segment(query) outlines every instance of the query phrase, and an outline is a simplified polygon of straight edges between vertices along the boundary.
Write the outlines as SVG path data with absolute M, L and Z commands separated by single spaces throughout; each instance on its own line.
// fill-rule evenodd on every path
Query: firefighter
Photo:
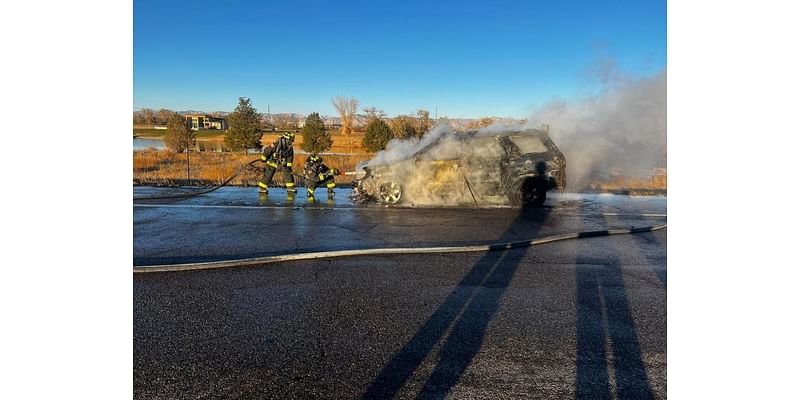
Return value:
M 295 134 L 292 132 L 285 132 L 282 136 L 276 140 L 274 144 L 264 147 L 260 159 L 266 163 L 263 180 L 258 183 L 259 189 L 259 193 L 268 193 L 268 186 L 277 170 L 281 168 L 288 195 L 292 195 L 297 193 L 291 169 L 294 155 L 293 144 Z
M 309 200 L 313 198 L 315 189 L 323 185 L 327 187 L 328 198 L 333 198 L 335 185 L 334 176 L 339 175 L 339 171 L 337 169 L 327 167 L 323 162 L 321 157 L 316 154 L 312 154 L 306 161 L 304 167 L 304 176 Z

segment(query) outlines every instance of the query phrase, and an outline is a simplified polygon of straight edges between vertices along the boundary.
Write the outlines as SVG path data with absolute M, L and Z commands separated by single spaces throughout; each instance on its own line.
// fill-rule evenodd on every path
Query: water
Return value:
M 151 139 L 133 138 L 133 150 L 144 150 L 148 148 L 154 148 L 159 150 L 167 148 L 166 147 L 163 140 L 159 139 Z
M 224 140 L 197 140 L 195 146 L 192 147 L 192 151 L 209 152 L 219 152 L 228 151 L 224 144 Z M 133 150 L 144 150 L 149 148 L 153 148 L 157 150 L 167 149 L 163 139 L 141 138 L 133 138 Z

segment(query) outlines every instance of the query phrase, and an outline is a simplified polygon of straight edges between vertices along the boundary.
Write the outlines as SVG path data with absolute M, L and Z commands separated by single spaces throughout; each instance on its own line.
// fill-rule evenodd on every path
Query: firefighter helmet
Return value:
M 308 158 L 313 162 L 321 162 L 322 158 L 319 156 L 315 154 L 313 154 Z
M 295 134 L 292 132 L 291 132 L 288 131 L 283 133 L 283 137 L 289 139 L 294 139 Z

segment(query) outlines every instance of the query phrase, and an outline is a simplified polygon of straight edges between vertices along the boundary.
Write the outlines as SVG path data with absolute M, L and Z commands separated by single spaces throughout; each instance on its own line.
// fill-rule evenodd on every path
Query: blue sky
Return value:
M 472 118 L 484 116 L 527 117 L 533 108 L 557 97 L 564 98 L 593 88 L 589 72 L 601 59 L 613 59 L 622 71 L 635 76 L 649 76 L 666 68 L 666 1 L 426 1 L 170 1 L 134 0 L 134 108 L 167 108 L 175 110 L 232 111 L 240 96 L 250 97 L 258 111 L 285 112 L 335 114 L 329 99 L 339 95 L 359 98 L 361 107 L 376 106 L 391 116 L 422 108 L 454 118 Z

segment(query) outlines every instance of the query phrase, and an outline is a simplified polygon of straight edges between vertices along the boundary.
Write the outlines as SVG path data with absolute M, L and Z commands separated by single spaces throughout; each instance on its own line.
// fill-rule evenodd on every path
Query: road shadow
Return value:
M 592 257 L 578 253 L 576 257 L 576 326 L 577 334 L 575 396 L 578 399 L 653 399 L 654 397 L 644 364 L 640 345 L 623 279 L 619 256 L 612 246 L 608 246 L 601 265 L 596 257 Z M 613 365 L 616 396 L 612 396 L 612 384 L 608 366 L 608 359 Z M 612 354 L 606 354 L 609 347 Z
M 643 256 L 648 259 L 652 265 L 656 266 L 662 261 L 661 258 L 653 254 L 648 248 L 653 245 L 665 246 L 667 245 L 654 236 L 653 232 L 647 232 L 635 235 L 635 240 L 640 246 Z M 663 269 L 654 267 L 653 271 L 658 278 L 660 282 L 665 289 L 667 288 L 667 269 L 665 264 Z
M 527 249 L 513 249 L 506 251 L 486 253 L 469 271 L 450 294 L 399 352 L 387 363 L 367 389 L 363 399 L 385 399 L 394 397 L 403 387 L 418 367 L 442 338 L 449 327 L 453 326 L 440 351 L 438 363 L 418 394 L 419 399 L 444 398 L 462 376 L 480 349 L 488 326 L 498 309 L 503 296 Z M 530 208 L 524 207 L 499 238 L 497 242 L 510 242 L 522 240 L 514 234 L 524 229 L 526 239 L 535 236 L 550 214 L 551 208 Z

